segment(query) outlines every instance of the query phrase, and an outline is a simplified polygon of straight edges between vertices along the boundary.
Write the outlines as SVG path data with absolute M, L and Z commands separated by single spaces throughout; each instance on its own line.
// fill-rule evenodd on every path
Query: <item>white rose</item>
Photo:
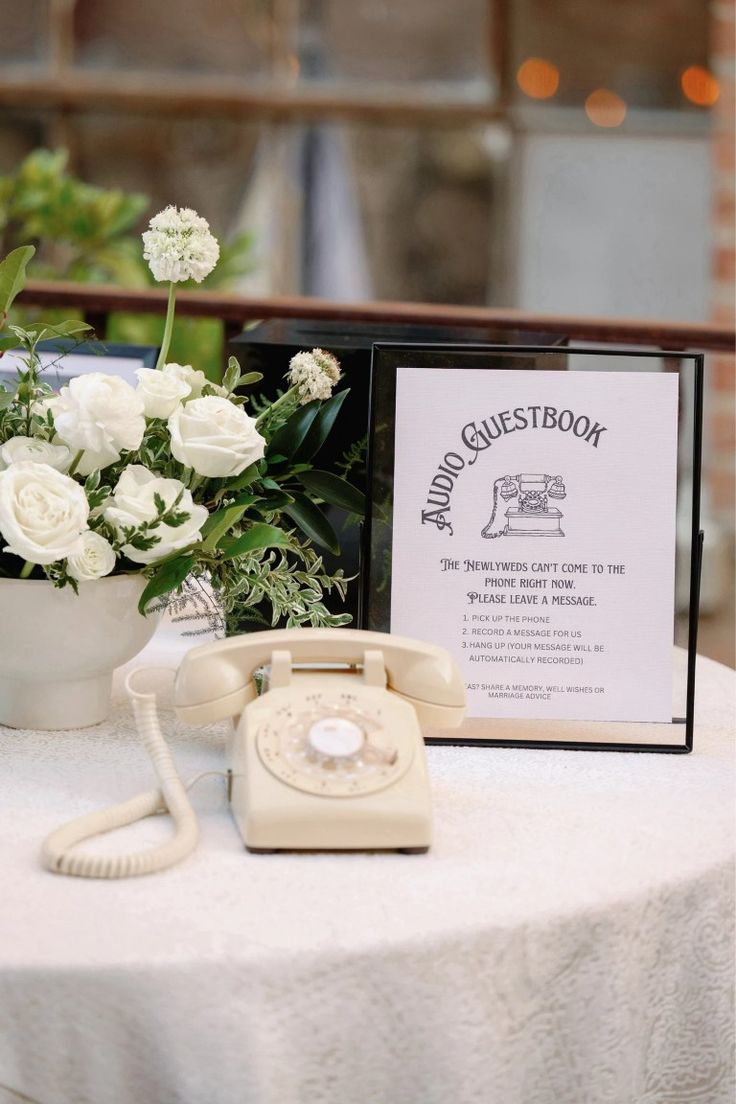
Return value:
M 138 449 L 145 431 L 144 402 L 131 385 L 119 377 L 94 372 L 72 379 L 50 403 L 57 435 L 75 453 L 84 449 L 84 454 L 76 470 L 83 475 L 117 462 L 122 452 Z
M 50 564 L 73 555 L 82 548 L 81 535 L 87 528 L 89 508 L 83 488 L 71 478 L 57 471 L 47 464 L 27 461 L 12 464 L 0 474 L 0 532 L 7 543 L 4 550 L 35 564 Z
M 143 399 L 145 417 L 163 419 L 168 418 L 191 392 L 192 388 L 187 382 L 171 373 L 167 373 L 155 369 L 140 368 L 135 371 L 139 382 L 135 392 Z
M 185 402 L 200 397 L 205 386 L 209 387 L 218 394 L 226 397 L 227 391 L 222 387 L 214 383 L 207 378 L 203 371 L 194 369 L 189 365 L 180 365 L 172 362 L 164 366 L 162 373 L 166 376 L 172 377 L 189 386 L 190 392 Z
M 181 463 L 190 467 L 200 475 L 210 477 L 229 477 L 238 475 L 253 462 L 263 457 L 266 442 L 256 428 L 256 422 L 238 406 L 220 396 L 206 396 L 191 401 L 177 410 L 168 420 L 172 454 Z
M 80 581 L 94 580 L 110 574 L 114 569 L 116 561 L 115 553 L 110 543 L 100 535 L 91 530 L 82 533 L 82 545 L 80 550 L 67 557 L 67 572 L 74 579 Z
M 65 472 L 71 464 L 72 456 L 70 449 L 63 445 L 56 445 L 40 439 L 23 436 L 19 436 L 10 439 L 0 447 L 0 470 L 16 463 L 28 461 L 47 464 L 58 471 Z
M 147 530 L 145 534 L 158 537 L 159 541 L 147 550 L 136 549 L 132 544 L 123 545 L 123 551 L 128 558 L 137 563 L 149 564 L 163 558 L 172 552 L 196 542 L 201 536 L 200 530 L 209 515 L 206 507 L 194 504 L 191 493 L 181 481 L 157 476 L 142 465 L 131 465 L 122 472 L 112 497 L 108 501 L 103 512 L 104 519 L 121 534 L 125 527 L 139 528 L 142 523 L 154 520 L 159 515 L 154 496 L 159 495 L 169 509 L 177 498 L 181 494 L 176 510 L 190 515 L 183 523 L 177 526 L 159 524 Z

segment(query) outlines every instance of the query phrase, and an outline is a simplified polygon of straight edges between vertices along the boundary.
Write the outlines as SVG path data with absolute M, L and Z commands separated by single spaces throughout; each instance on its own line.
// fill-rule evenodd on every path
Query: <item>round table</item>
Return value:
M 152 774 L 120 692 L 108 724 L 63 734 L 0 730 L 0 1100 L 68 1104 L 647 1104 L 732 1104 L 734 671 L 700 659 L 695 752 L 690 756 L 439 747 L 428 748 L 435 817 L 435 845 L 425 857 L 390 854 L 247 854 L 228 813 L 222 778 L 204 778 L 192 792 L 202 834 L 199 849 L 179 866 L 153 876 L 114 882 L 65 878 L 45 872 L 38 859 L 42 837 L 69 818 L 151 788 Z M 164 711 L 163 723 L 183 778 L 223 767 L 223 727 L 190 731 Z M 164 838 L 169 821 L 159 816 L 98 844 L 101 850 L 132 849 Z M 188 643 L 163 632 L 133 664 L 175 662 Z

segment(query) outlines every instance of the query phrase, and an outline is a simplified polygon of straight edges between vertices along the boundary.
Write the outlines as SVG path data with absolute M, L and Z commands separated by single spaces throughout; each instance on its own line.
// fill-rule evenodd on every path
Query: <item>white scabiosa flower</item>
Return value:
M 339 362 L 333 355 L 316 347 L 310 352 L 299 352 L 291 359 L 287 376 L 289 384 L 298 388 L 300 403 L 303 405 L 315 399 L 329 399 L 335 386 L 341 377 Z
M 91 530 L 87 530 L 81 536 L 81 549 L 67 558 L 67 574 L 79 582 L 95 580 L 110 574 L 114 569 L 116 561 L 115 553 L 109 541 L 100 535 Z
M 214 269 L 219 257 L 219 244 L 210 231 L 208 222 L 191 209 L 169 206 L 150 219 L 149 230 L 143 233 L 144 255 L 156 280 L 175 283 L 193 279 L 199 283 Z

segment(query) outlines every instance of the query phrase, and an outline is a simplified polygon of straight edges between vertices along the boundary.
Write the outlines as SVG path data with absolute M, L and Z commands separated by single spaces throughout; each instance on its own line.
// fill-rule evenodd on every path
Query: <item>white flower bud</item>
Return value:
M 189 365 L 181 365 L 174 363 L 167 363 L 161 371 L 163 375 L 173 377 L 190 387 L 190 394 L 182 401 L 187 402 L 191 399 L 195 399 L 200 397 L 205 386 L 210 388 L 217 394 L 227 398 L 228 393 L 223 387 L 210 381 L 201 370 L 195 370 Z
M 82 545 L 80 550 L 67 557 L 67 574 L 78 581 L 91 581 L 110 574 L 114 570 L 116 559 L 114 551 L 110 543 L 105 538 L 91 530 L 82 533 Z
M 316 347 L 310 352 L 301 352 L 292 357 L 287 375 L 288 382 L 299 389 L 299 398 L 302 405 L 316 399 L 328 399 L 332 394 L 334 387 L 341 377 L 339 362 L 333 355 Z
M 139 381 L 136 391 L 143 401 L 145 417 L 167 419 L 191 393 L 190 385 L 173 374 L 146 368 L 138 368 L 135 373 Z

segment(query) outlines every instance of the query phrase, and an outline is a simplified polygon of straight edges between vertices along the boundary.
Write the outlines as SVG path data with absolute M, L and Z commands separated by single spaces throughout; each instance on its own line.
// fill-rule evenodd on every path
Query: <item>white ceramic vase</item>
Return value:
M 147 581 L 141 575 L 118 575 L 79 584 L 78 596 L 70 586 L 59 589 L 46 580 L 0 579 L 0 723 L 11 727 L 46 730 L 67 729 L 94 725 L 104 720 L 109 713 L 113 670 L 136 655 L 152 637 L 161 614 L 140 615 L 136 606 Z

